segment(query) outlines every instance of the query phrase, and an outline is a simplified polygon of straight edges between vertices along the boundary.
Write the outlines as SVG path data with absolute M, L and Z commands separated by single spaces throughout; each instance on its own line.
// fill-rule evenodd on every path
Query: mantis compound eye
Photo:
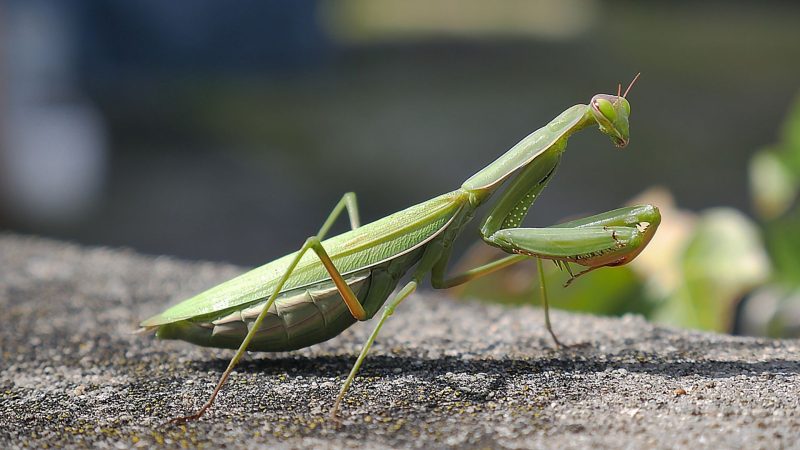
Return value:
M 619 97 L 618 100 L 629 117 L 631 110 L 630 103 L 623 97 Z
M 617 113 L 615 108 L 613 104 L 608 100 L 603 98 L 599 98 L 594 100 L 593 105 L 594 109 L 600 112 L 608 121 L 613 123 L 616 119 Z

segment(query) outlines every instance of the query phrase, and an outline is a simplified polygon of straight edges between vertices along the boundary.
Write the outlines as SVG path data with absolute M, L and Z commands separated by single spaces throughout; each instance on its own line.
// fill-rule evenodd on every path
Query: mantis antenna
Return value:
M 639 78 L 641 74 L 641 72 L 639 72 L 633 79 L 627 88 L 625 92 L 622 96 L 624 99 L 630 91 L 633 86 Z

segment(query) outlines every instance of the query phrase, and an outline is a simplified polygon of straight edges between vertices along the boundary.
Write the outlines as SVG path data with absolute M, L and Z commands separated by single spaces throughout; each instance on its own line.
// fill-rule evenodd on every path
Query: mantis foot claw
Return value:
M 170 425 L 183 425 L 190 421 L 198 420 L 201 415 L 199 414 L 193 414 L 193 415 L 178 417 L 167 420 L 169 421 L 163 422 L 160 426 L 161 429 Z
M 548 330 L 550 334 L 558 349 L 566 349 L 570 347 L 569 345 L 564 344 L 557 338 L 555 334 L 552 330 Z
M 210 404 L 205 404 L 200 410 L 193 414 L 185 416 L 173 418 L 161 424 L 161 427 L 165 427 L 169 425 L 182 425 L 187 423 L 191 421 L 199 420 L 210 406 Z

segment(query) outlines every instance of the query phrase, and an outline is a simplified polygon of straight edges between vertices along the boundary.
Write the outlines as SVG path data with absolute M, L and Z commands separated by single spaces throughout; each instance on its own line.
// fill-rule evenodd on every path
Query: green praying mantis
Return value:
M 309 237 L 298 251 L 275 260 L 210 289 L 140 323 L 144 330 L 156 330 L 156 336 L 163 339 L 179 339 L 202 346 L 237 349 L 207 402 L 194 414 L 172 420 L 180 423 L 200 418 L 209 408 L 245 351 L 288 351 L 303 348 L 333 338 L 358 321 L 370 320 L 383 307 L 382 313 L 339 392 L 331 411 L 333 418 L 384 323 L 429 273 L 432 287 L 444 290 L 533 257 L 537 261 L 546 328 L 557 345 L 562 345 L 552 330 L 541 259 L 549 259 L 570 272 L 572 279 L 596 268 L 623 265 L 634 259 L 648 245 L 660 222 L 659 209 L 650 205 L 626 207 L 544 228 L 521 228 L 521 224 L 533 204 L 555 173 L 571 134 L 595 125 L 619 148 L 628 145 L 630 105 L 626 97 L 638 75 L 622 95 L 619 87 L 616 95 L 598 94 L 588 104 L 571 106 L 546 125 L 532 133 L 456 189 L 363 226 L 360 222 L 355 194 L 349 192 L 342 197 L 316 235 Z M 455 276 L 446 276 L 454 241 L 475 214 L 503 185 L 507 185 L 481 224 L 480 234 L 483 241 L 510 254 Z M 326 239 L 329 229 L 346 208 L 352 230 Z M 403 276 L 413 269 L 411 278 L 392 296 Z M 586 267 L 584 271 L 573 275 L 570 263 Z

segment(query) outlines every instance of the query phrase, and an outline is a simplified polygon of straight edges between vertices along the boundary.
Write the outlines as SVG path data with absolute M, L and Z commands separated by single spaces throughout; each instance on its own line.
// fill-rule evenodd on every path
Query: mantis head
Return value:
M 590 109 L 599 126 L 600 131 L 610 137 L 612 141 L 616 146 L 621 148 L 626 146 L 629 141 L 629 117 L 631 109 L 626 97 L 632 87 L 639 77 L 638 73 L 629 85 L 624 94 L 621 94 L 621 86 L 618 87 L 617 95 L 598 94 L 593 97 L 590 102 Z
M 593 115 L 599 126 L 600 131 L 610 137 L 615 146 L 622 148 L 626 146 L 629 141 L 629 127 L 630 103 L 623 97 L 604 94 L 597 94 L 591 99 L 590 108 Z

